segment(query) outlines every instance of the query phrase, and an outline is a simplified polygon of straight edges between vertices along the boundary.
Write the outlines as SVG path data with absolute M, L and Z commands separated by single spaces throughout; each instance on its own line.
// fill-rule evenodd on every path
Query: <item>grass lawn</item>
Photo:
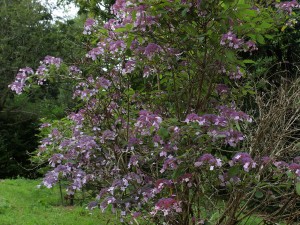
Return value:
M 102 214 L 101 211 L 96 209 L 92 211 L 87 210 L 85 205 L 81 206 L 61 206 L 61 202 L 59 188 L 57 187 L 50 189 L 43 187 L 37 189 L 37 185 L 41 184 L 39 180 L 16 179 L 14 180 L 0 180 L 0 225 L 104 225 L 121 224 L 115 217 L 115 215 L 107 213 Z M 240 225 L 254 225 L 261 224 L 261 218 L 253 216 L 241 222 Z M 215 224 L 220 215 L 217 213 L 211 214 L 210 224 Z M 142 220 L 138 223 L 150 225 L 147 221 Z M 285 223 L 278 223 L 281 225 Z
M 18 179 L 14 180 L 0 180 L 0 225 L 95 225 L 116 224 L 112 222 L 108 223 L 106 222 L 114 215 L 102 214 L 98 209 L 91 212 L 84 207 L 86 206 L 80 206 L 68 207 L 60 206 L 60 196 L 58 187 L 51 189 L 44 188 L 38 189 L 37 186 L 40 182 L 35 180 Z

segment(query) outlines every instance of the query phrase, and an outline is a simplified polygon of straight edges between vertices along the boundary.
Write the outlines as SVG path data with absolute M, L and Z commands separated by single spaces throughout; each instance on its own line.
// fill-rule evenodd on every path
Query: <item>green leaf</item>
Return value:
M 270 39 L 270 40 L 274 38 L 274 36 L 273 35 L 265 34 L 265 38 Z
M 235 166 L 231 167 L 228 171 L 228 175 L 231 177 L 235 176 L 239 174 L 240 170 L 239 166 Z
M 299 182 L 298 183 L 297 182 L 295 186 L 296 192 L 300 197 L 300 182 Z
M 168 137 L 169 135 L 169 133 L 167 129 L 163 127 L 161 128 L 160 128 L 158 132 L 159 136 L 160 136 L 164 139 Z
M 264 194 L 262 193 L 264 192 L 258 191 L 255 192 L 255 197 L 258 198 L 263 198 Z
M 261 44 L 265 44 L 265 42 L 264 38 L 261 34 L 257 34 L 256 37 L 257 41 Z
M 235 121 L 236 126 L 238 131 L 241 131 L 240 125 L 239 125 L 238 121 Z
M 258 26 L 259 27 L 265 29 L 272 27 L 272 24 L 265 22 L 261 22 L 263 23 Z
M 124 32 L 128 30 L 126 27 L 122 27 L 115 29 L 114 32 L 119 33 L 120 32 Z
M 243 63 L 247 64 L 251 64 L 255 63 L 255 61 L 248 59 L 244 60 L 243 59 Z

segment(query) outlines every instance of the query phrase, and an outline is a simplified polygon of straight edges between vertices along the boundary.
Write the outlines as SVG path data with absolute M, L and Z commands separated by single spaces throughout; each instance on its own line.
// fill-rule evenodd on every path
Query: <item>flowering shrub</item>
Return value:
M 274 157 L 266 158 L 250 155 L 242 142 L 248 137 L 242 133 L 253 119 L 239 109 L 237 91 L 243 91 L 242 78 L 247 79 L 247 73 L 244 61 L 238 56 L 242 53 L 249 55 L 258 50 L 258 44 L 264 44 L 264 36 L 269 32 L 275 32 L 281 20 L 276 8 L 257 8 L 250 4 L 235 4 L 224 1 L 213 2 L 209 1 L 133 1 L 117 0 L 112 9 L 116 18 L 108 20 L 101 28 L 96 21 L 89 19 L 86 23 L 83 32 L 91 42 L 99 42 L 87 52 L 87 64 L 82 65 L 82 70 L 75 66 L 64 67 L 70 78 L 77 82 L 74 88 L 74 97 L 78 102 L 78 108 L 64 120 L 42 125 L 41 129 L 47 134 L 41 143 L 38 153 L 39 159 L 48 160 L 52 168 L 45 176 L 43 184 L 50 188 L 63 177 L 69 180 L 68 193 L 72 195 L 87 184 L 93 184 L 102 187 L 97 197 L 101 209 L 106 210 L 110 204 L 112 210 L 119 212 L 121 222 L 133 223 L 139 217 L 151 220 L 158 224 L 202 224 L 212 219 L 212 212 L 219 211 L 220 215 L 215 222 L 219 224 L 232 224 L 255 212 L 251 207 L 255 198 L 263 198 L 267 202 L 273 189 L 272 185 L 277 182 L 290 182 L 293 187 L 299 186 L 299 162 L 284 163 Z M 29 69 L 22 69 L 11 87 L 19 94 L 26 85 L 35 82 L 43 85 L 51 76 L 50 69 L 58 69 L 57 76 L 63 64 L 61 60 L 53 57 L 46 57 L 35 74 Z M 226 194 L 226 200 L 221 204 L 218 198 L 223 190 Z M 90 208 L 98 206 L 94 201 Z

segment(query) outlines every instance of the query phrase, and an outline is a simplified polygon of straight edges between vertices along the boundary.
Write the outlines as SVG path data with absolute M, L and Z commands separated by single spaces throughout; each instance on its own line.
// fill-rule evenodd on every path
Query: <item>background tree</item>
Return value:
M 8 84 L 13 80 L 19 68 L 24 65 L 29 66 L 38 66 L 40 61 L 48 54 L 63 56 L 66 62 L 79 57 L 82 53 L 81 39 L 79 34 L 82 32 L 82 23 L 80 18 L 65 22 L 54 22 L 48 10 L 37 1 L 33 0 L 5 0 L 0 2 L 0 21 L 1 25 L 0 32 L 0 99 L 0 162 L 1 168 L 0 177 L 13 176 L 19 175 L 24 176 L 29 173 L 21 167 L 29 164 L 27 153 L 33 151 L 37 145 L 37 139 L 35 136 L 37 132 L 38 119 L 42 117 L 59 118 L 64 115 L 64 110 L 70 103 L 69 97 L 72 89 L 69 85 L 61 84 L 50 87 L 45 87 L 41 90 L 29 93 L 25 95 L 17 96 L 12 95 L 8 88 Z

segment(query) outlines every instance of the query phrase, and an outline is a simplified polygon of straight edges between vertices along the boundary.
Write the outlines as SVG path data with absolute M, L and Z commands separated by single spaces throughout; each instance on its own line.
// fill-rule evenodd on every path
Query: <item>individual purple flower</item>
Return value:
M 60 154 L 54 154 L 49 160 L 49 164 L 53 167 L 57 166 L 55 165 L 57 164 L 61 164 L 62 160 L 64 159 L 64 155 Z
M 188 123 L 191 122 L 198 122 L 200 118 L 197 114 L 193 113 L 192 114 L 188 114 L 184 122 Z
M 210 170 L 214 170 L 214 167 L 221 167 L 222 165 L 221 159 L 217 158 L 216 158 L 210 154 L 208 153 L 205 154 L 198 158 L 196 162 L 194 163 L 195 167 L 199 167 L 203 165 L 208 165 L 210 166 Z
M 70 119 L 74 121 L 77 125 L 82 125 L 82 124 L 84 120 L 84 115 L 85 111 L 83 110 L 81 110 L 77 113 L 72 112 L 69 116 Z
M 150 74 L 152 74 L 156 72 L 156 70 L 155 69 L 150 67 L 151 66 L 145 66 L 143 72 L 143 76 L 144 78 L 148 78 Z

